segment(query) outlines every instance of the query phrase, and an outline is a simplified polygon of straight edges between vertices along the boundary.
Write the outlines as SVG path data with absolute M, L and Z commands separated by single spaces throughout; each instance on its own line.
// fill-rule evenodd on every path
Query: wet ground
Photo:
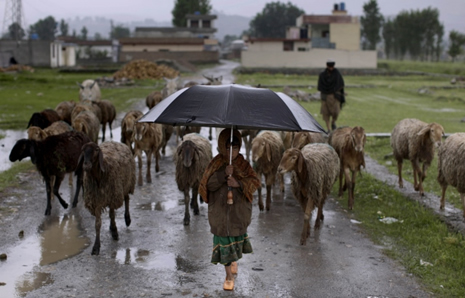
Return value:
M 200 215 L 191 217 L 190 226 L 183 226 L 184 207 L 183 197 L 174 180 L 174 166 L 172 154 L 176 144 L 173 136 L 166 154 L 160 162 L 160 172 L 152 175 L 153 183 L 136 186 L 135 194 L 131 196 L 130 209 L 132 224 L 127 228 L 124 223 L 123 209 L 118 209 L 116 222 L 119 232 L 119 241 L 114 241 L 109 232 L 109 220 L 105 214 L 102 221 L 100 256 L 91 256 L 91 249 L 95 236 L 94 219 L 84 207 L 81 200 L 76 208 L 65 210 L 56 201 L 52 202 L 52 215 L 44 217 L 46 197 L 44 184 L 36 172 L 21 174 L 21 187 L 4 191 L 0 200 L 0 254 L 5 253 L 8 258 L 0 262 L 0 290 L 0 297 L 236 297 L 428 297 L 416 281 L 397 264 L 382 254 L 383 247 L 376 246 L 366 238 L 356 222 L 330 197 L 325 206 L 325 220 L 320 231 L 312 231 L 306 246 L 301 246 L 299 241 L 303 223 L 303 213 L 290 192 L 289 177 L 286 175 L 286 190 L 283 195 L 274 189 L 271 212 L 259 212 L 256 197 L 254 201 L 252 222 L 248 231 L 255 252 L 240 259 L 235 291 L 227 293 L 221 289 L 225 274 L 222 266 L 211 264 L 212 235 L 209 230 L 206 204 L 200 204 Z M 65 200 L 70 200 L 71 193 L 66 178 L 60 189 Z M 119 127 L 114 132 L 114 140 L 119 141 Z M 208 130 L 204 128 L 200 134 L 207 136 Z M 215 155 L 216 143 L 213 139 L 212 146 Z M 139 109 L 145 104 L 142 98 Z

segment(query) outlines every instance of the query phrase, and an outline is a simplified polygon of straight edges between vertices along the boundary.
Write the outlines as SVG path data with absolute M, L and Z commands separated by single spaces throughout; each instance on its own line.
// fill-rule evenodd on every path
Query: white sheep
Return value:
M 271 189 L 276 179 L 277 169 L 282 157 L 284 150 L 284 146 L 280 134 L 277 132 L 264 130 L 260 132 L 252 141 L 252 155 L 253 167 L 257 175 L 260 179 L 264 174 L 267 193 L 266 198 L 266 210 L 269 211 L 271 203 Z M 261 193 L 261 185 L 258 189 L 259 205 L 260 212 L 264 210 L 264 206 Z M 282 174 L 278 174 L 281 192 L 284 192 L 284 183 Z
M 315 224 L 315 229 L 320 228 L 320 221 L 324 220 L 323 210 L 323 206 L 327 197 L 330 193 L 331 189 L 337 178 L 339 171 L 339 159 L 335 150 L 330 146 L 326 144 L 317 143 L 315 144 L 309 144 L 305 146 L 301 150 L 294 148 L 287 149 L 284 154 L 278 168 L 279 173 L 283 174 L 287 172 L 292 172 L 292 191 L 294 196 L 300 204 L 305 214 L 304 219 L 304 223 L 300 241 L 301 245 L 306 245 L 306 239 L 310 236 L 310 220 L 314 209 L 318 206 L 318 212 Z
M 82 146 L 81 154 L 79 158 L 78 166 L 84 173 L 83 178 L 84 204 L 86 208 L 95 218 L 95 223 L 96 237 L 92 251 L 92 255 L 98 255 L 100 251 L 100 240 L 101 214 L 109 207 L 110 227 L 111 234 L 114 240 L 119 239 L 115 218 L 115 210 L 121 207 L 124 202 L 125 208 L 125 220 L 126 226 L 130 226 L 131 220 L 129 210 L 129 195 L 134 193 L 136 179 L 135 174 L 135 162 L 132 154 L 129 148 L 125 144 L 114 142 L 104 142 L 99 146 L 94 143 L 90 142 Z
M 189 225 L 190 221 L 189 206 L 189 194 L 191 188 L 192 190 L 192 195 L 191 206 L 194 210 L 195 215 L 199 215 L 199 208 L 197 199 L 199 186 L 204 172 L 209 163 L 212 159 L 212 147 L 210 141 L 196 133 L 185 134 L 183 142 L 178 145 L 174 159 L 176 167 L 176 172 L 175 176 L 178 189 L 184 193 L 185 210 L 184 225 Z
M 419 192 L 422 197 L 424 192 L 422 183 L 426 176 L 426 172 L 434 156 L 435 147 L 439 147 L 445 133 L 443 127 L 439 124 L 434 122 L 429 124 L 416 119 L 404 119 L 397 123 L 392 132 L 390 143 L 393 150 L 393 155 L 397 162 L 398 172 L 399 178 L 398 182 L 400 188 L 403 188 L 402 171 L 402 164 L 404 159 L 410 160 L 412 164 L 414 180 L 414 189 Z M 424 163 L 421 170 L 420 163 Z
M 455 187 L 460 194 L 463 208 L 463 216 L 465 219 L 465 163 L 463 159 L 465 155 L 465 133 L 454 133 L 449 136 L 440 147 L 438 151 L 438 175 L 437 179 L 442 188 L 442 192 L 440 204 L 440 209 L 444 209 L 445 205 L 445 195 L 448 185 Z
M 98 84 L 97 81 L 93 80 L 86 80 L 82 82 L 82 84 L 77 83 L 80 88 L 79 91 L 79 97 L 80 101 L 89 100 L 95 102 L 100 100 L 101 98 L 101 92 Z

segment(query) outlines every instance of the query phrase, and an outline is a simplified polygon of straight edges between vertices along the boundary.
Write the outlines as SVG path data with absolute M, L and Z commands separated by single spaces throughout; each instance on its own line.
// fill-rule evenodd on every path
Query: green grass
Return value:
M 20 173 L 27 171 L 31 171 L 35 170 L 35 168 L 33 164 L 29 161 L 24 161 L 22 162 L 18 162 L 14 163 L 12 167 L 9 169 L 0 173 L 0 196 L 3 191 L 8 187 L 13 187 L 18 186 L 20 181 L 18 179 L 17 175 Z
M 407 271 L 419 278 L 428 290 L 432 292 L 438 297 L 465 297 L 465 240 L 462 234 L 449 231 L 446 225 L 428 210 L 416 202 L 408 200 L 401 194 L 384 183 L 375 179 L 370 174 L 365 174 L 356 182 L 354 211 L 351 211 L 354 218 L 361 222 L 368 235 L 375 243 L 385 246 L 385 254 L 400 261 Z M 384 217 L 392 217 L 404 222 L 399 222 L 391 224 L 385 224 L 378 220 Z M 343 208 L 347 208 L 347 192 L 343 198 L 338 200 Z M 333 194 L 337 194 L 338 183 L 333 188 Z M 421 265 L 421 261 L 431 263 L 432 266 Z
M 407 71 L 416 71 L 428 73 L 436 73 L 454 75 L 465 76 L 465 64 L 463 61 L 457 62 L 433 62 L 415 61 L 411 61 L 403 60 L 405 61 L 395 60 L 378 60 L 378 69 L 383 69 L 390 70 L 398 72 Z
M 93 79 L 109 75 L 104 73 L 86 74 L 62 74 L 55 70 L 39 69 L 32 73 L 8 74 L 0 73 L 0 129 L 26 129 L 27 124 L 32 114 L 48 108 L 54 109 L 60 101 L 71 100 L 78 101 L 79 88 L 75 82 L 81 82 L 86 79 Z M 127 110 L 135 100 L 139 100 L 146 97 L 152 90 L 150 87 L 155 87 L 158 82 L 157 89 L 161 89 L 163 85 L 162 81 L 148 80 L 138 80 L 134 86 L 122 88 L 101 88 L 102 95 L 102 99 L 107 99 L 112 101 L 117 111 Z

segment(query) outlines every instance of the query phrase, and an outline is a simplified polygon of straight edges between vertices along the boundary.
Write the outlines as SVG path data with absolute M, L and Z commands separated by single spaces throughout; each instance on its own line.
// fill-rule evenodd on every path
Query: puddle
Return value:
M 119 249 L 113 257 L 120 263 L 126 265 L 133 264 L 137 267 L 148 269 L 156 269 L 174 271 L 177 269 L 176 261 L 176 257 L 174 253 L 156 253 L 145 250 L 135 248 Z
M 0 171 L 4 171 L 9 169 L 13 163 L 9 159 L 10 152 L 17 140 L 28 137 L 25 130 L 20 131 L 18 130 L 0 130 L 0 135 L 5 136 L 4 138 L 0 139 Z
M 79 226 L 79 219 L 74 215 L 65 215 L 63 216 L 46 218 L 39 228 L 39 232 L 33 235 L 27 236 L 16 246 L 6 250 L 7 260 L 0 263 L 0 281 L 7 284 L 1 287 L 1 297 L 18 297 L 23 296 L 28 292 L 38 288 L 44 285 L 54 283 L 50 273 L 40 266 L 45 266 L 76 255 L 83 251 L 89 244 L 89 239 L 83 236 L 83 233 Z
M 151 211 L 166 211 L 174 208 L 180 205 L 181 205 L 178 201 L 172 200 L 168 201 L 166 201 L 160 202 L 160 201 L 148 203 L 146 204 L 140 204 L 136 206 L 137 209 Z M 184 204 L 183 200 L 181 204 Z

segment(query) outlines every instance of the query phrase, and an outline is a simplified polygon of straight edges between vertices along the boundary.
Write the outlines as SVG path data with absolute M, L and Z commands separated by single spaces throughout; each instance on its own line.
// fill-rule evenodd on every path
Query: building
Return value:
M 50 43 L 50 68 L 65 67 L 72 67 L 76 66 L 76 51 L 77 45 L 73 43 L 67 43 L 63 41 L 57 40 Z
M 242 53 L 242 66 L 253 68 L 319 68 L 324 67 L 326 60 L 330 58 L 335 60 L 338 68 L 351 68 L 368 69 L 377 67 L 377 56 L 376 51 L 363 51 L 360 47 L 360 22 L 358 18 L 347 14 L 344 3 L 335 5 L 331 15 L 301 15 L 296 20 L 296 25 L 286 29 L 286 38 L 278 39 L 248 38 L 248 50 Z

